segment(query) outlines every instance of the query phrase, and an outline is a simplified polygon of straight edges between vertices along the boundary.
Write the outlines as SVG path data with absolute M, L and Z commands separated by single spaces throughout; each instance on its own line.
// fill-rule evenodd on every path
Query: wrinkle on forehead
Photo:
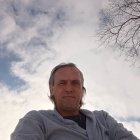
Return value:
M 81 82 L 82 84 L 82 80 L 79 70 L 73 67 L 63 67 L 65 68 L 61 68 L 57 70 L 54 76 L 54 81 L 58 79 L 61 80 L 65 80 L 70 81 L 77 80 Z

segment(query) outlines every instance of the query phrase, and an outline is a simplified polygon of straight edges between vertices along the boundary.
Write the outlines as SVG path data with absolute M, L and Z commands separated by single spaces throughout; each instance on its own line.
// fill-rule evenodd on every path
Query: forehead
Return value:
M 70 79 L 68 80 L 73 79 L 80 79 L 81 81 L 81 77 L 80 72 L 77 68 L 73 67 L 68 66 L 70 67 L 66 66 L 68 67 L 63 67 L 59 69 L 55 72 L 54 79 Z

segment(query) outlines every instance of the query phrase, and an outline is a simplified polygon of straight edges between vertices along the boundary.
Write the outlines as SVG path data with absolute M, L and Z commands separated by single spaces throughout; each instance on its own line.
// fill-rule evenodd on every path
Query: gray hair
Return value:
M 82 84 L 84 84 L 84 79 L 83 74 L 77 67 L 74 63 L 60 63 L 60 64 L 54 67 L 51 72 L 49 80 L 49 86 L 53 86 L 54 84 L 54 78 L 56 71 L 62 68 L 67 67 L 72 67 L 76 68 L 79 72 L 82 80 Z M 50 100 L 54 103 L 54 97 L 50 92 L 50 97 L 49 95 Z M 83 101 L 81 99 L 80 103 L 80 107 L 83 105 Z M 86 92 L 86 90 L 84 86 L 82 87 L 84 92 L 85 94 Z

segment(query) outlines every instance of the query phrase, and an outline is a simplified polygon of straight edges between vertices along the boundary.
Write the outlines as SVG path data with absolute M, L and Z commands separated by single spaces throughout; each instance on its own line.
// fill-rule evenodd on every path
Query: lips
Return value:
M 70 96 L 63 96 L 63 98 L 75 98 L 75 96 L 74 96 L 68 95 Z

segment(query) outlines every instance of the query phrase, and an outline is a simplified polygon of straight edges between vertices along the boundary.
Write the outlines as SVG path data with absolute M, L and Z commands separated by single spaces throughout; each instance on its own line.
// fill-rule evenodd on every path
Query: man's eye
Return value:
M 61 82 L 60 80 L 59 85 L 63 85 L 67 82 L 62 81 Z
M 78 81 L 73 81 L 72 84 L 75 85 L 80 85 L 80 82 Z

